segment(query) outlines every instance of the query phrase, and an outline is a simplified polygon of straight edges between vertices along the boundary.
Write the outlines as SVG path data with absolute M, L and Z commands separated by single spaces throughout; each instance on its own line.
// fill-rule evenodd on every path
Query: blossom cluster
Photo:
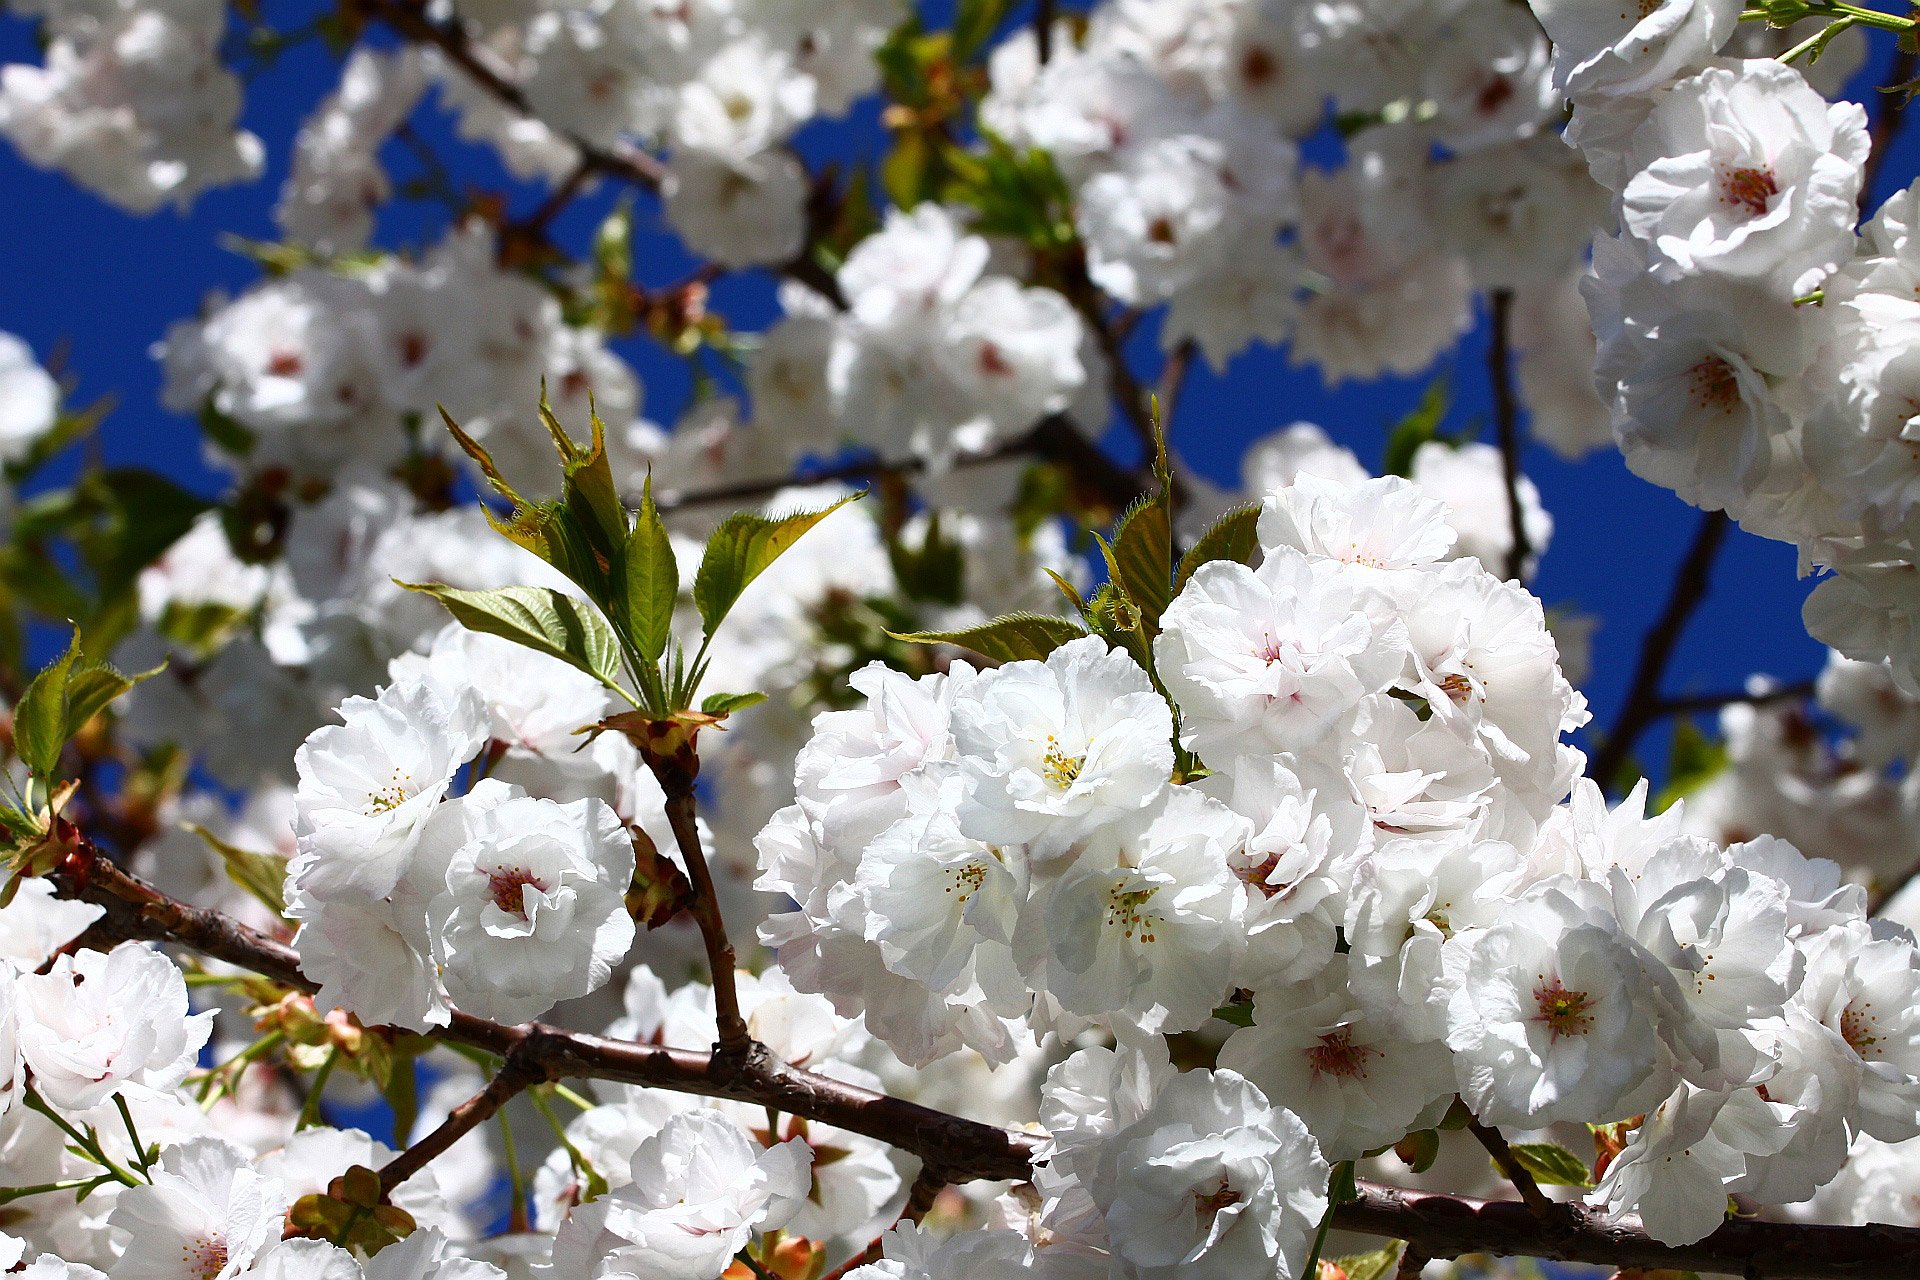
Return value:
M 798 764 L 799 799 L 762 834 L 763 887 L 788 893 L 799 910 L 769 919 L 762 936 L 796 986 L 825 993 L 911 1063 L 966 1047 L 1004 1059 L 1019 1045 L 1016 1023 L 1069 1035 L 1091 1024 L 1127 1034 L 1191 1032 L 1235 1004 L 1249 1016 L 1221 1047 L 1218 1061 L 1297 1114 L 1327 1160 L 1353 1159 L 1437 1122 L 1458 1095 L 1484 1123 L 1532 1128 L 1645 1116 L 1593 1194 L 1670 1243 L 1698 1239 L 1720 1223 L 1730 1192 L 1772 1203 L 1804 1200 L 1841 1167 L 1851 1134 L 1907 1140 L 1920 1113 L 1919 958 L 1906 931 L 1866 919 L 1864 892 L 1776 838 L 1723 847 L 1682 832 L 1679 811 L 1644 817 L 1644 789 L 1610 813 L 1562 735 L 1585 721 L 1584 702 L 1563 679 L 1537 600 L 1468 559 L 1441 564 L 1453 538 L 1441 506 L 1401 480 L 1331 483 L 1308 475 L 1266 499 L 1258 568 L 1225 561 L 1201 565 L 1165 612 L 1152 656 L 1178 716 L 1134 658 L 1094 637 L 1067 642 L 1044 659 L 910 680 L 879 669 L 865 674 L 866 708 L 824 716 Z M 1124 1255 L 1110 1203 L 1084 1210 L 1078 1171 L 1047 1200 L 1049 1231 Z

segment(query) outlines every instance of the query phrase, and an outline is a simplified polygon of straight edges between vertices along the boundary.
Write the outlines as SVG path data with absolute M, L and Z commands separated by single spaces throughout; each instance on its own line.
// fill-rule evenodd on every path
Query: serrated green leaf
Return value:
M 470 630 L 498 636 L 560 660 L 597 678 L 611 689 L 622 690 L 618 680 L 620 660 L 618 641 L 609 625 L 594 609 L 558 591 L 542 587 L 518 586 L 470 592 L 437 584 L 416 584 L 396 581 L 399 586 L 440 599 L 455 619 Z
M 650 474 L 643 488 L 642 502 L 626 546 L 624 603 L 629 634 L 641 657 L 649 663 L 658 663 L 671 636 L 671 625 L 679 590 L 679 571 L 670 539 L 651 494 Z
M 236 885 L 279 916 L 285 916 L 286 907 L 284 892 L 288 859 L 275 853 L 243 849 L 222 839 L 203 826 L 192 823 L 182 823 L 183 828 L 204 840 L 221 858 L 227 875 Z
M 1589 1169 L 1574 1153 L 1555 1143 L 1513 1143 L 1511 1147 L 1515 1160 L 1542 1185 L 1550 1185 L 1589 1188 L 1593 1185 Z
M 1352 1255 L 1334 1260 L 1333 1265 L 1339 1268 L 1349 1280 L 1390 1280 L 1397 1270 L 1402 1245 L 1401 1241 L 1393 1241 L 1380 1250 L 1360 1255 Z
M 1023 612 L 1007 615 L 975 627 L 952 631 L 932 631 L 888 634 L 899 640 L 915 643 L 944 643 L 971 650 L 997 663 L 1025 660 L 1042 660 L 1057 647 L 1089 634 L 1076 623 L 1062 617 Z
M 1160 619 L 1173 595 L 1172 531 L 1169 498 L 1164 490 L 1137 502 L 1124 515 L 1115 530 L 1110 559 L 1117 578 L 1140 613 L 1140 626 L 1149 642 L 1158 631 Z
M 159 665 L 146 671 L 129 674 L 120 671 L 109 664 L 82 664 L 70 672 L 67 683 L 68 704 L 64 727 L 65 737 L 69 739 L 106 705 L 136 685 L 160 673 L 167 666 L 164 661 Z
M 1227 560 L 1248 565 L 1258 549 L 1257 526 L 1260 508 L 1254 504 L 1230 510 L 1216 521 L 1181 559 L 1175 581 L 1175 594 L 1182 590 L 1201 565 L 1218 560 Z
M 718 693 L 710 695 L 701 703 L 701 712 L 711 715 L 724 715 L 743 710 L 767 701 L 767 694 L 755 691 L 744 693 Z
M 14 709 L 15 748 L 19 757 L 35 775 L 43 780 L 51 777 L 67 739 L 68 682 L 71 671 L 80 654 L 79 633 L 75 630 L 62 656 L 36 674 Z
M 824 510 L 769 517 L 753 513 L 737 513 L 725 520 L 709 539 L 696 575 L 693 595 L 707 634 L 710 638 L 746 587 L 804 534 L 830 514 L 866 493 L 864 489 L 847 495 Z

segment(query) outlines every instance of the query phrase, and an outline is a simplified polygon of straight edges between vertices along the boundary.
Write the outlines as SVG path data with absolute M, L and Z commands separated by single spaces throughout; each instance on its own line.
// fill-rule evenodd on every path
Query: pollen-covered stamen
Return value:
M 1144 909 L 1157 892 L 1157 886 L 1126 890 L 1116 885 L 1108 890 L 1107 926 L 1121 928 L 1129 941 L 1138 935 L 1140 941 L 1150 943 L 1156 940 L 1155 929 L 1164 921 L 1160 915 Z
M 492 902 L 504 912 L 526 919 L 525 892 L 529 886 L 544 893 L 548 886 L 532 873 L 524 869 L 502 867 L 488 874 L 488 893 Z
M 1221 1211 L 1240 1202 L 1244 1197 L 1229 1185 L 1226 1177 L 1222 1175 L 1213 1189 L 1205 1192 L 1197 1190 L 1193 1193 L 1196 1211 L 1203 1221 L 1211 1224 Z
M 393 810 L 412 798 L 413 794 L 411 775 L 404 772 L 396 765 L 387 784 L 371 793 L 368 798 L 369 816 Z
M 1780 192 L 1772 170 L 1764 167 L 1743 167 L 1725 170 L 1720 176 L 1721 200 L 1725 205 L 1743 207 L 1751 217 L 1767 213 L 1772 198 Z
M 1550 978 L 1538 974 L 1535 995 L 1539 1012 L 1536 1020 L 1546 1024 L 1553 1038 L 1585 1034 L 1594 1025 L 1594 1017 L 1588 1010 L 1592 998 L 1585 992 L 1567 990 L 1557 976 Z
M 1303 1051 L 1315 1076 L 1330 1075 L 1345 1079 L 1366 1078 L 1369 1060 L 1382 1055 L 1380 1050 L 1364 1045 L 1354 1043 L 1352 1028 L 1342 1027 L 1320 1036 L 1317 1044 Z
M 1053 785 L 1064 790 L 1073 785 L 1085 764 L 1085 756 L 1068 756 L 1061 748 L 1053 735 L 1047 735 L 1047 749 L 1042 758 L 1042 772 Z
M 1692 400 L 1698 408 L 1729 412 L 1739 404 L 1741 399 L 1737 375 L 1732 366 L 1717 355 L 1701 361 L 1688 370 L 1686 375 Z
M 1257 890 L 1265 897 L 1270 899 L 1288 892 L 1292 886 L 1272 882 L 1270 878 L 1278 866 L 1280 854 L 1276 852 L 1268 854 L 1259 864 L 1247 866 L 1234 866 L 1233 871 L 1244 883 Z
M 1447 694 L 1450 699 L 1456 702 L 1464 702 L 1474 694 L 1472 682 L 1465 675 L 1458 673 L 1450 673 L 1439 682 L 1440 689 Z
M 965 904 L 980 887 L 986 875 L 986 867 L 981 862 L 970 862 L 961 866 L 947 869 L 946 874 L 950 882 L 943 891 L 948 894 L 958 894 L 958 903 Z
M 182 1246 L 182 1267 L 184 1274 L 198 1280 L 214 1280 L 226 1267 L 228 1260 L 228 1247 L 223 1235 L 196 1237 Z
M 1885 1056 L 1884 1052 L 1876 1048 L 1882 1038 L 1877 1034 L 1878 1028 L 1871 1013 L 1872 1001 L 1861 1003 L 1850 1003 L 1842 1013 L 1840 1021 L 1841 1034 L 1850 1047 L 1862 1058 Z

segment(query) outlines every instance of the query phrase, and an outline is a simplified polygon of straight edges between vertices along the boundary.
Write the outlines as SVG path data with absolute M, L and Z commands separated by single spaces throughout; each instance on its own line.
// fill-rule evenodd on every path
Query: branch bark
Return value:
M 1510 581 L 1522 581 L 1532 553 L 1521 494 L 1520 442 L 1518 428 L 1519 405 L 1513 389 L 1511 373 L 1511 332 L 1512 290 L 1495 288 L 1489 295 L 1491 327 L 1488 357 L 1488 369 L 1509 514 L 1511 543 L 1504 574 Z
M 1355 1198 L 1334 1211 L 1336 1229 L 1399 1239 L 1431 1259 L 1486 1252 L 1627 1267 L 1682 1269 L 1762 1276 L 1772 1280 L 1834 1280 L 1902 1274 L 1920 1266 L 1920 1228 L 1884 1226 L 1836 1227 L 1735 1220 L 1693 1245 L 1667 1246 L 1647 1236 L 1636 1217 L 1603 1218 L 1575 1204 L 1559 1205 L 1543 1220 L 1522 1204 L 1418 1191 L 1361 1181 Z M 983 1124 L 795 1069 L 756 1044 L 740 1057 L 611 1040 L 537 1024 L 509 1027 L 456 1013 L 441 1038 L 486 1050 L 539 1073 L 534 1079 L 592 1078 L 751 1103 L 857 1132 L 913 1153 L 948 1182 L 1030 1179 L 1042 1136 Z M 106 911 L 93 936 L 175 943 L 311 993 L 318 987 L 302 974 L 293 949 L 223 914 L 177 901 L 110 863 L 84 842 L 50 877 L 59 896 L 100 904 Z
M 1601 786 L 1611 788 L 1639 736 L 1658 718 L 1663 701 L 1660 691 L 1669 662 L 1692 615 L 1705 599 L 1710 585 L 1711 568 L 1732 525 L 1724 511 L 1705 514 L 1693 541 L 1674 578 L 1665 607 L 1643 640 L 1627 696 L 1614 722 L 1593 757 L 1589 773 Z

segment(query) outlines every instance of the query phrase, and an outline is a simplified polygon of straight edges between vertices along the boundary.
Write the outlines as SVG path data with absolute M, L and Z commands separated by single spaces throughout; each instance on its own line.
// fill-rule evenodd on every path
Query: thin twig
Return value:
M 1165 359 L 1155 394 L 1162 434 L 1170 439 L 1175 410 L 1197 352 L 1197 344 L 1191 339 L 1185 339 Z
M 1894 91 L 1899 86 L 1909 83 L 1915 78 L 1917 61 L 1915 54 L 1904 50 L 1896 50 L 1882 85 L 1882 103 L 1871 128 L 1871 149 L 1864 166 L 1858 199 L 1860 212 L 1864 216 L 1872 209 L 1875 183 L 1904 121 L 1906 100 Z
M 952 1180 L 929 1164 L 925 1164 L 910 1187 L 908 1197 L 899 1216 L 889 1230 L 897 1230 L 904 1221 L 918 1224 L 932 1207 L 939 1194 Z M 878 1261 L 883 1257 L 885 1233 L 871 1241 L 867 1247 L 826 1276 L 824 1280 L 842 1280 L 859 1267 Z
M 546 1076 L 539 1062 L 539 1036 L 537 1032 L 519 1041 L 508 1055 L 501 1068 L 481 1091 L 453 1109 L 440 1125 L 380 1169 L 382 1192 L 386 1196 L 473 1130 L 482 1125 L 515 1096 Z
M 744 1055 L 751 1045 L 745 1021 L 741 1015 L 737 991 L 735 952 L 727 935 L 715 887 L 700 841 L 690 777 L 686 791 L 668 790 L 666 814 L 687 867 L 696 898 L 691 911 L 700 927 L 707 954 L 715 997 L 718 1052 L 727 1055 Z
M 1033 22 L 1033 27 L 1036 39 L 1038 62 L 1044 66 L 1050 61 L 1052 54 L 1053 28 L 1055 19 L 1055 0 L 1037 0 Z
M 1427 1265 L 1432 1259 L 1426 1254 L 1410 1245 L 1404 1247 L 1396 1269 L 1396 1280 L 1418 1280 Z
M 1475 1118 L 1469 1118 L 1466 1127 L 1488 1152 L 1496 1165 L 1520 1195 L 1521 1201 L 1535 1218 L 1545 1221 L 1555 1213 L 1559 1206 L 1541 1190 L 1531 1173 L 1521 1165 L 1504 1137 L 1497 1129 L 1483 1124 Z
M 1502 460 L 1509 517 L 1511 543 L 1504 575 L 1511 581 L 1523 581 L 1532 552 L 1521 491 L 1520 443 L 1518 427 L 1519 407 L 1511 380 L 1511 314 L 1514 296 L 1510 289 L 1494 289 L 1489 296 L 1491 327 L 1488 356 L 1489 381 L 1492 391 L 1497 437 Z
M 1733 691 L 1660 698 L 1651 712 L 1652 718 L 1716 711 L 1732 705 L 1766 706 L 1781 702 L 1801 700 L 1813 696 L 1816 687 L 1813 679 L 1773 686 L 1759 692 Z
M 1611 728 L 1595 751 L 1589 774 L 1604 787 L 1613 787 L 1639 736 L 1658 716 L 1663 699 L 1660 691 L 1668 665 L 1691 616 L 1707 596 L 1712 565 L 1732 525 L 1724 512 L 1707 512 L 1673 580 L 1665 606 L 1652 627 L 1645 634 L 1627 695 Z

